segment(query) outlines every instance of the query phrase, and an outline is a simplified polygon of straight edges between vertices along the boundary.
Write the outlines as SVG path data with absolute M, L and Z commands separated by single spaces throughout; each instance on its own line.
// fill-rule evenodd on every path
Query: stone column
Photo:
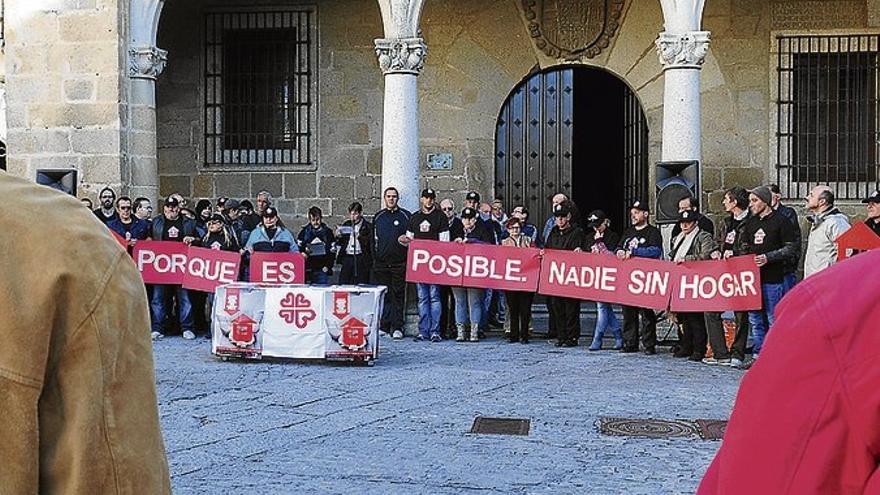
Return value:
M 167 52 L 155 46 L 159 20 L 164 0 L 130 0 L 128 59 L 129 91 L 128 106 L 127 173 L 123 175 L 126 182 L 128 194 L 133 198 L 141 196 L 150 198 L 155 204 L 159 194 L 159 179 L 157 153 L 155 82 L 166 66 Z
M 380 67 L 385 75 L 383 131 L 382 189 L 392 186 L 400 190 L 401 206 L 413 212 L 419 207 L 419 171 L 420 167 L 419 140 L 417 77 L 423 67 L 427 48 L 422 38 L 401 38 L 399 39 L 376 39 L 375 44 Z
M 700 94 L 700 70 L 709 48 L 710 32 L 700 30 L 704 0 L 661 0 L 666 30 L 662 32 L 656 42 L 660 60 L 664 67 L 664 96 L 662 154 L 662 161 L 701 160 L 701 117 Z

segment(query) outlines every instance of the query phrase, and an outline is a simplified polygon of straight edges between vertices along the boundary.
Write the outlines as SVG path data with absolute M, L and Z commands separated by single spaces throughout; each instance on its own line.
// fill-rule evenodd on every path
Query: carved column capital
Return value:
M 155 80 L 163 71 L 167 62 L 167 51 L 158 48 L 154 46 L 140 46 L 130 48 L 129 53 L 129 73 L 130 77 L 135 78 Z
M 710 40 L 710 31 L 693 31 L 680 34 L 662 32 L 656 42 L 657 50 L 664 70 L 677 69 L 700 69 L 708 52 Z
M 427 47 L 422 38 L 401 38 L 399 39 L 375 39 L 375 49 L 380 67 L 384 74 L 401 73 L 418 75 L 423 67 L 427 52 Z

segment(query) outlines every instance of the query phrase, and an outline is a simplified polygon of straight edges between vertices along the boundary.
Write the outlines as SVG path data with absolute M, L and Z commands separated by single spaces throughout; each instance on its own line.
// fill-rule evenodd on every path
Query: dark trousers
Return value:
M 622 306 L 623 317 L 624 319 L 623 331 L 624 349 L 638 349 L 638 345 L 640 337 L 642 343 L 646 350 L 655 348 L 657 339 L 656 326 L 656 315 L 652 309 L 627 306 Z
M 705 355 L 707 350 L 707 332 L 705 318 L 703 313 L 687 312 L 678 314 L 683 332 L 683 339 L 681 343 L 681 353 L 702 359 Z
M 708 341 L 711 346 L 714 358 L 718 360 L 723 359 L 730 359 L 731 354 L 728 348 L 724 333 L 723 320 L 722 322 L 721 313 L 715 312 L 704 312 L 705 324 L 708 336 Z
M 576 342 L 580 335 L 580 300 L 560 297 L 549 297 L 549 303 L 554 306 L 553 315 L 558 340 L 564 342 Z
M 736 359 L 743 360 L 745 359 L 746 350 L 750 327 L 748 319 L 748 312 L 735 312 L 735 320 L 736 328 L 735 337 L 730 350 L 731 357 Z
M 441 307 L 440 328 L 441 336 L 444 338 L 454 338 L 456 333 L 455 320 L 455 300 L 451 287 L 445 286 L 440 286 Z
M 556 308 L 552 301 L 552 298 L 548 296 L 549 297 L 545 297 L 548 314 L 548 329 L 547 338 L 552 339 L 557 338 L 557 332 L 556 323 L 557 319 L 556 314 Z
M 345 255 L 340 256 L 341 268 L 339 278 L 339 283 L 343 285 L 349 285 L 368 284 L 370 280 L 370 268 L 367 259 L 363 256 L 354 256 Z
M 534 297 L 534 293 L 528 292 L 506 291 L 506 298 L 508 309 L 507 317 L 510 325 L 510 331 L 509 338 L 511 341 L 522 340 L 528 340 L 530 337 L 529 329 L 531 318 L 531 308 Z
M 405 278 L 406 264 L 376 264 L 373 269 L 373 283 L 377 285 L 385 285 L 388 289 L 385 295 L 383 313 L 380 325 L 381 330 L 388 332 L 396 330 L 403 330 L 404 322 L 404 311 L 406 283 Z

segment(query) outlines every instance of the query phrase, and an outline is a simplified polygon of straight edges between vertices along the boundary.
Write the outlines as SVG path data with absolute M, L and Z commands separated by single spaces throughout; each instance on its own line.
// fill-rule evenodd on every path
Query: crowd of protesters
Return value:
M 797 269 L 801 260 L 801 230 L 796 211 L 782 202 L 779 187 L 771 185 L 748 190 L 737 187 L 725 191 L 722 203 L 726 214 L 718 227 L 699 211 L 698 199 L 688 195 L 679 201 L 679 214 L 666 247 L 660 229 L 649 223 L 650 209 L 644 199 L 631 202 L 629 226 L 618 236 L 603 210 L 594 210 L 584 218 L 577 205 L 563 194 L 552 196 L 552 214 L 540 228 L 530 221 L 528 209 L 517 204 L 507 216 L 501 201 L 482 202 L 479 192 L 468 192 L 460 212 L 451 198 L 437 202 L 436 192 L 428 187 L 421 192 L 419 209 L 413 213 L 399 207 L 400 194 L 393 186 L 383 191 L 383 207 L 368 222 L 358 201 L 348 206 L 349 219 L 334 229 L 324 223 L 322 210 L 314 205 L 308 211 L 308 221 L 295 236 L 283 223 L 268 191 L 261 191 L 254 201 L 219 198 L 215 204 L 203 199 L 191 210 L 186 199 L 175 193 L 164 199 L 161 212 L 154 217 L 150 199 L 119 197 L 108 187 L 100 192 L 94 215 L 133 246 L 140 239 L 162 240 L 243 254 L 241 278 L 247 280 L 247 257 L 254 252 L 300 252 L 306 259 L 306 281 L 310 284 L 328 284 L 338 264 L 340 284 L 376 284 L 388 287 L 380 329 L 398 340 L 404 337 L 405 282 L 407 247 L 413 239 L 575 251 L 621 259 L 638 258 L 666 259 L 676 263 L 752 255 L 761 272 L 761 310 L 733 313 L 735 334 L 729 346 L 720 312 L 667 314 L 680 329 L 673 355 L 710 365 L 748 367 L 746 348 L 750 332 L 752 337 L 752 360 L 759 356 L 765 337 L 774 323 L 774 307 L 797 282 Z M 490 327 L 500 328 L 507 320 L 509 342 L 530 342 L 533 293 L 417 283 L 419 320 L 415 340 L 479 341 Z M 838 252 L 834 241 L 850 227 L 848 217 L 837 210 L 832 189 L 826 186 L 815 186 L 805 198 L 810 230 L 803 260 L 805 278 L 833 264 Z M 611 304 L 599 302 L 590 351 L 601 351 L 606 331 L 615 338 L 612 349 L 627 353 L 657 354 L 657 314 L 652 309 L 621 306 L 622 324 Z M 173 286 L 149 287 L 153 339 L 163 338 L 170 314 L 175 313 L 184 338 L 194 339 L 197 331 L 207 332 L 212 296 Z M 561 347 L 578 347 L 581 334 L 581 300 L 548 296 L 548 337 Z M 880 190 L 864 199 L 867 209 L 866 225 L 880 236 Z

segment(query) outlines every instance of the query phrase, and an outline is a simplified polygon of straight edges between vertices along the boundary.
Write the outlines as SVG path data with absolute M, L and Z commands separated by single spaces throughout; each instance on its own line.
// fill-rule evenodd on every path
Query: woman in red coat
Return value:
M 744 377 L 721 448 L 701 483 L 698 494 L 855 494 L 880 494 L 880 362 L 880 250 L 874 250 L 837 264 L 798 284 L 776 308 L 776 322 L 758 361 Z

